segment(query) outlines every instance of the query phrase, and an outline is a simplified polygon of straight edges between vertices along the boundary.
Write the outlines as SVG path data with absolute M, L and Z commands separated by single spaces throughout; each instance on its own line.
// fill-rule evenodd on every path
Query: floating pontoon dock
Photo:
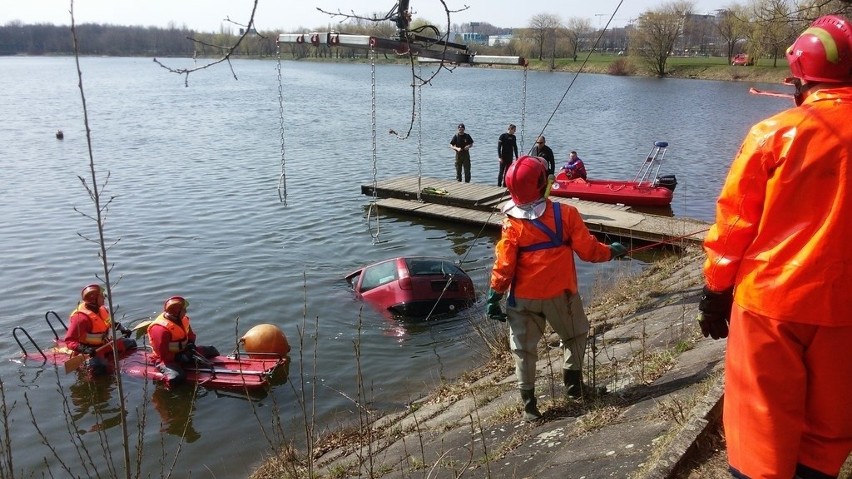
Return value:
M 499 207 L 509 199 L 508 189 L 502 187 L 472 183 L 462 183 L 452 180 L 407 176 L 377 181 L 375 189 L 376 202 L 380 215 L 383 210 L 397 211 L 416 216 L 480 225 L 484 224 L 499 228 L 503 218 Z M 578 209 L 591 232 L 649 242 L 666 242 L 675 239 L 700 244 L 710 224 L 693 219 L 654 215 L 638 212 L 627 206 L 597 203 L 570 198 L 550 197 L 552 201 L 569 204 Z M 360 187 L 363 194 L 373 196 L 374 188 L 372 184 Z

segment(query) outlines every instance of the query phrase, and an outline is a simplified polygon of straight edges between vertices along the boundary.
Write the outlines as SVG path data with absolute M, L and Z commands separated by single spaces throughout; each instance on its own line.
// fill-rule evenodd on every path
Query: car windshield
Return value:
M 370 266 L 365 269 L 363 275 L 363 279 L 361 283 L 360 290 L 363 292 L 388 283 L 397 279 L 397 274 L 396 261 L 387 261 L 382 263 Z
M 434 275 L 461 275 L 465 273 L 460 268 L 450 261 L 436 259 L 418 258 L 407 258 L 406 263 L 411 276 Z

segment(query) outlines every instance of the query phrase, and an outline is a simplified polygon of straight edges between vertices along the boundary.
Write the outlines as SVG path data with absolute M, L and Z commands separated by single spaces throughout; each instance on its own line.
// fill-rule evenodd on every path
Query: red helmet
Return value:
M 546 176 L 547 172 L 545 162 L 542 158 L 530 156 L 522 156 L 508 167 L 505 177 L 505 182 L 513 201 L 517 205 L 523 205 L 528 204 L 543 198 L 547 182 Z
M 804 81 L 821 82 L 843 82 L 852 81 L 852 26 L 846 18 L 834 15 L 826 15 L 815 20 L 794 42 L 787 50 L 786 55 L 793 76 Z
M 186 310 L 188 306 L 188 301 L 182 297 L 178 296 L 174 296 L 165 301 L 163 308 L 164 312 L 169 315 L 176 318 L 182 318 L 186 314 Z
M 81 298 L 84 303 L 89 304 L 95 304 L 99 306 L 103 305 L 104 301 L 104 295 L 102 287 L 98 284 L 91 284 L 81 289 Z

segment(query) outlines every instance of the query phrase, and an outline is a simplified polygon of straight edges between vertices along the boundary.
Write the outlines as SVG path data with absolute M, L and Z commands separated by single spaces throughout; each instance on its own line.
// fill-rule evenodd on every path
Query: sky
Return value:
M 95 23 L 121 25 L 167 27 L 171 24 L 206 32 L 219 31 L 222 26 L 235 26 L 224 19 L 245 25 L 250 17 L 253 0 L 74 0 L 75 19 L 77 23 Z M 666 0 L 454 0 L 443 0 L 451 10 L 465 10 L 451 14 L 451 23 L 486 22 L 498 27 L 526 27 L 532 16 L 543 13 L 558 15 L 564 21 L 570 18 L 588 18 L 594 28 L 602 27 L 612 18 L 611 27 L 623 26 L 643 12 L 664 4 Z M 395 0 L 259 0 L 255 20 L 256 27 L 262 31 L 294 32 L 322 27 L 334 26 L 342 20 L 320 12 L 317 8 L 333 12 L 385 15 L 395 4 Z M 15 20 L 28 24 L 36 23 L 70 24 L 70 0 L 0 0 L 0 26 Z M 423 18 L 440 26 L 447 22 L 441 0 L 408 0 L 416 18 Z M 693 0 L 695 7 L 694 13 L 710 13 L 729 4 L 734 0 Z

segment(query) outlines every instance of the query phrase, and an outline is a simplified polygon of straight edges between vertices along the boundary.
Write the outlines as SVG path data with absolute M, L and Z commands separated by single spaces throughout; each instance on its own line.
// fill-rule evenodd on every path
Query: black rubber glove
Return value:
M 503 312 L 499 301 L 503 298 L 503 294 L 489 288 L 487 300 L 487 314 L 490 319 L 505 322 L 507 319 L 507 315 Z
M 77 352 L 81 354 L 85 354 L 91 357 L 94 357 L 96 353 L 96 348 L 92 346 L 84 345 L 80 344 L 77 348 Z
M 614 242 L 608 246 L 611 252 L 611 260 L 618 259 L 626 256 L 628 252 L 627 248 L 618 242 Z
M 699 304 L 699 310 L 701 313 L 699 319 L 699 324 L 704 337 L 711 337 L 715 339 L 727 338 L 729 330 L 728 325 L 730 317 L 733 300 L 733 290 L 732 288 L 722 292 L 716 292 L 711 290 L 705 286 Z
M 116 323 L 116 330 L 117 330 L 122 334 L 124 338 L 128 338 L 132 335 L 132 330 L 123 326 L 121 323 Z

